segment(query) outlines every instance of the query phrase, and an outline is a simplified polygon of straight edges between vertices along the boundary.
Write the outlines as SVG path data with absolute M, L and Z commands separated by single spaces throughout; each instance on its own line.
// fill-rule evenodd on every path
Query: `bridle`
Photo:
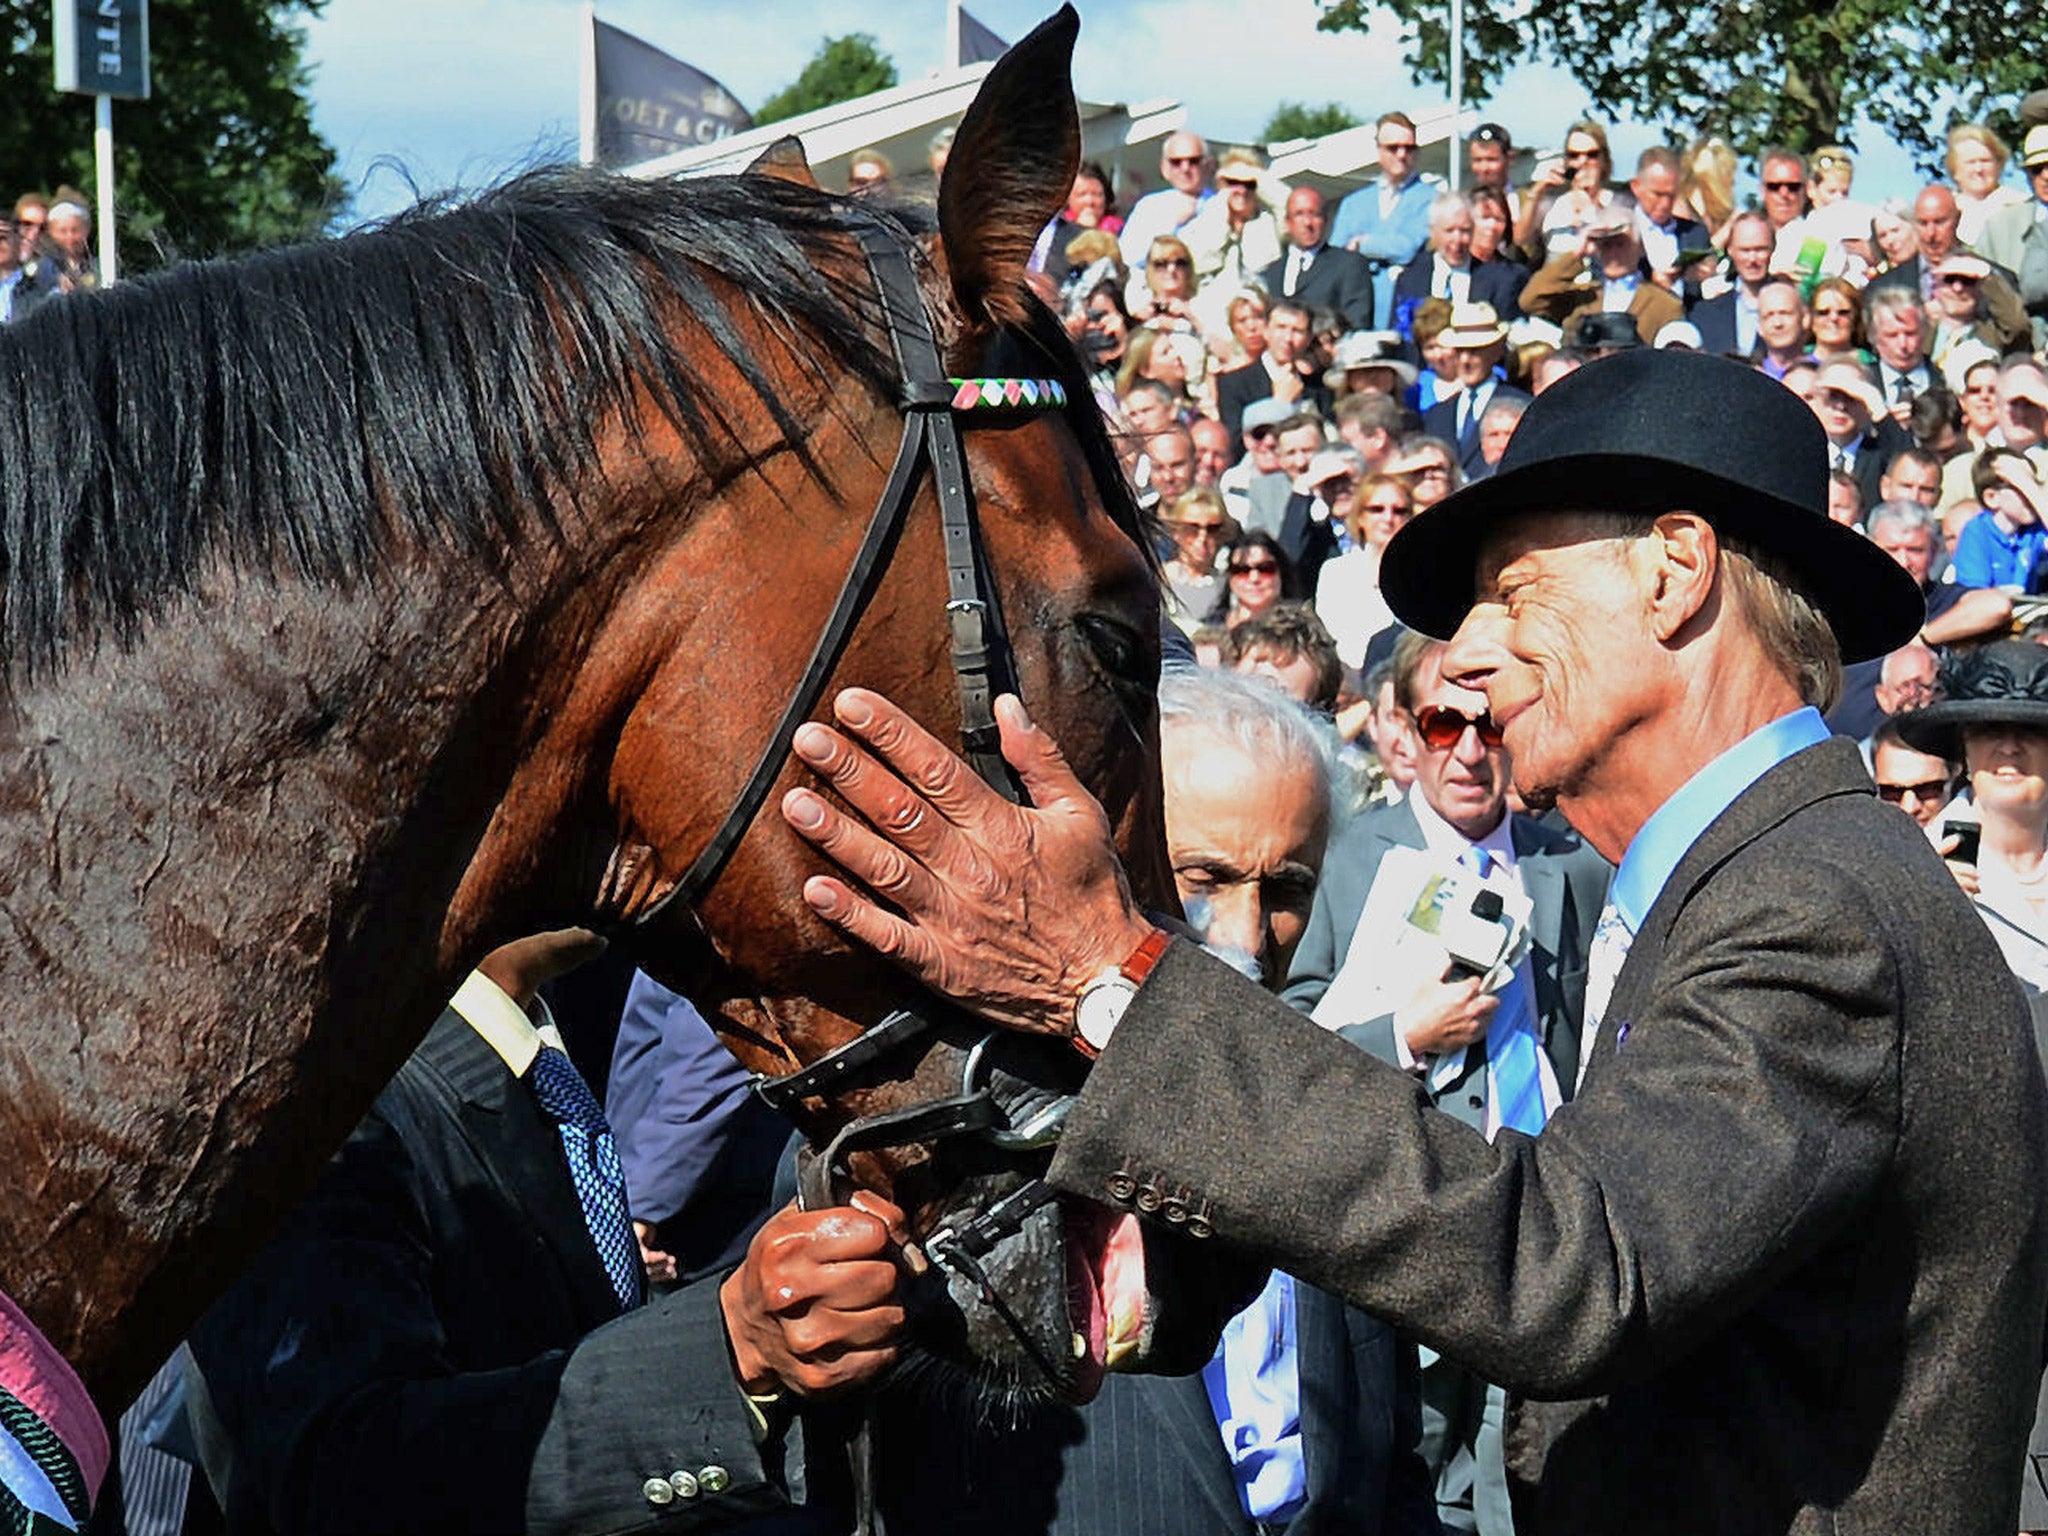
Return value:
M 1001 752 L 992 702 L 1001 689 L 1016 689 L 1015 663 L 982 543 L 960 432 L 977 416 L 1064 411 L 1068 388 L 1058 379 L 948 377 L 906 246 L 873 215 L 856 213 L 854 230 L 871 272 L 901 376 L 902 435 L 888 480 L 808 663 L 743 788 L 709 842 L 674 887 L 637 917 L 639 927 L 677 900 L 694 909 L 717 880 L 780 776 L 796 729 L 817 710 L 824 688 L 888 564 L 928 463 L 937 495 L 948 585 L 945 610 L 960 704 L 962 753 L 991 788 L 1016 803 L 1023 794 Z M 858 1151 L 970 1136 L 1012 1153 L 1054 1146 L 1072 1098 L 1060 1098 L 1013 1125 L 984 1078 L 994 1031 L 967 1052 L 957 1093 L 852 1119 L 799 1172 L 799 1202 L 807 1210 L 838 1204 L 848 1156 Z M 937 1030 L 922 1010 L 896 1009 L 861 1034 L 788 1075 L 755 1078 L 755 1091 L 771 1107 L 789 1116 L 803 1102 L 862 1086 Z M 994 1288 L 980 1261 L 1055 1197 L 1043 1180 L 1034 1179 L 971 1220 L 930 1235 L 922 1246 L 931 1262 L 972 1282 L 1033 1354 L 1038 1349 Z

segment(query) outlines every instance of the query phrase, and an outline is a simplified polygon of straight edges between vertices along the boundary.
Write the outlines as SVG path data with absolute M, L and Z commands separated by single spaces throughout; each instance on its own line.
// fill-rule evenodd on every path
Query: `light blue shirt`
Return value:
M 1644 823 L 1626 851 L 1611 886 L 1610 901 L 1634 935 L 1681 860 L 1711 824 L 1764 773 L 1803 750 L 1828 739 L 1830 734 L 1818 710 L 1807 706 L 1766 724 L 1703 766 Z
M 1301 1404 L 1293 1278 L 1276 1269 L 1258 1298 L 1226 1325 L 1218 1351 L 1201 1373 L 1243 1507 L 1253 1520 L 1282 1522 L 1292 1518 L 1306 1502 L 1305 1462 L 1301 1433 Z

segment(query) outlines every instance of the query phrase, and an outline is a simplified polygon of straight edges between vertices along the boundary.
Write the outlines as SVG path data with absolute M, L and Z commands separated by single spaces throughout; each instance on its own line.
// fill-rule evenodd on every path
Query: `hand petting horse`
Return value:
M 1171 1245 L 1028 1194 L 1077 1068 L 1061 1047 L 991 1040 L 825 928 L 797 896 L 817 859 L 758 804 L 788 784 L 786 700 L 849 684 L 868 684 L 950 731 L 1008 668 L 1112 816 L 1145 895 L 1165 905 L 1153 710 L 1158 592 L 1139 522 L 1069 343 L 1023 282 L 1031 245 L 1068 191 L 1080 139 L 1067 73 L 1077 23 L 1069 8 L 1010 52 L 961 125 L 941 188 L 936 225 L 823 194 L 788 154 L 741 177 L 656 185 L 569 171 L 535 173 L 450 212 L 421 211 L 338 241 L 180 270 L 55 305 L 0 334 L 0 642 L 0 1241 L 0 1348 L 53 1346 L 105 1409 L 122 1405 L 301 1194 L 480 954 L 508 937 L 575 923 L 609 928 L 652 973 L 696 999 L 747 1064 L 781 1076 L 888 1022 L 861 1069 L 786 1095 L 822 1153 L 817 1189 L 875 1188 L 954 1245 L 920 1300 L 926 1333 L 1018 1389 L 1085 1397 L 1110 1352 L 1181 1369 L 1203 1358 L 1240 1287 L 1209 1256 L 1162 1280 Z M 978 1104 L 947 1121 L 909 1108 L 937 1098 Z M 904 477 L 895 526 L 871 532 Z

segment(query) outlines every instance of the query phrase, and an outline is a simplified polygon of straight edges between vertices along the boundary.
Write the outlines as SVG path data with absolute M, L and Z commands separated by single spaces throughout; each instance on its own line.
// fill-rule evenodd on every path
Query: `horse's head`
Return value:
M 690 609 L 621 729 L 609 793 L 620 833 L 602 901 L 637 922 L 635 957 L 702 1007 L 743 1062 L 779 1079 L 860 1038 L 864 1046 L 797 1080 L 782 1095 L 814 1149 L 813 1199 L 869 1186 L 902 1204 L 935 1267 L 917 1284 L 922 1339 L 1023 1394 L 1087 1398 L 1107 1361 L 1144 1369 L 1191 1369 L 1207 1356 L 1246 1279 L 1195 1239 L 1158 1237 L 1083 1201 L 1054 1200 L 1037 1181 L 1084 1066 L 1063 1044 L 995 1035 L 922 992 L 814 919 L 796 894 L 816 861 L 773 815 L 756 812 L 799 777 L 776 725 L 790 698 L 800 702 L 788 730 L 846 683 L 877 687 L 945 734 L 970 726 L 989 688 L 1017 687 L 1109 811 L 1139 892 L 1169 908 L 1157 760 L 1158 585 L 1142 525 L 1071 342 L 1025 281 L 1032 247 L 1069 192 L 1080 143 L 1068 70 L 1077 21 L 1069 8 L 1016 47 L 991 73 L 957 134 L 939 192 L 936 227 L 826 199 L 791 146 L 754 168 L 761 195 L 832 210 L 837 224 L 805 252 L 855 303 L 893 376 L 818 386 L 801 366 L 803 342 L 769 326 L 750 334 L 764 368 L 790 368 L 783 411 L 806 422 L 804 438 L 763 443 L 629 604 L 665 601 Z M 841 594 L 870 555 L 878 573 L 809 691 L 799 681 Z M 995 407 L 947 408 L 948 378 L 1049 381 Z M 901 451 L 919 469 L 898 527 L 886 515 Z M 732 842 L 729 861 L 713 854 L 723 816 Z M 970 488 L 971 508 L 945 493 L 948 477 Z M 991 582 L 984 616 L 975 573 Z M 965 478 L 947 462 L 963 447 Z

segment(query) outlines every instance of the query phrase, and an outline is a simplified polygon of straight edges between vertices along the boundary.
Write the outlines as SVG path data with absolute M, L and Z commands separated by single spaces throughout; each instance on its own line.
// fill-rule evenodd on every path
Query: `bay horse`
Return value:
M 1068 72 L 1077 22 L 1068 8 L 1009 53 L 961 125 L 939 194 L 935 228 L 824 194 L 788 155 L 743 176 L 667 185 L 555 170 L 332 242 L 177 270 L 45 309 L 0 339 L 0 998 L 0 1285 L 106 1409 L 124 1404 L 302 1193 L 480 955 L 510 937 L 575 923 L 623 930 L 637 963 L 698 1001 L 742 1061 L 773 1075 L 815 1058 L 916 996 L 899 975 L 826 931 L 796 895 L 815 862 L 773 815 L 757 818 L 711 889 L 642 923 L 712 836 L 801 669 L 903 432 L 900 380 L 856 227 L 902 246 L 949 373 L 1062 380 L 1067 404 L 967 431 L 968 469 L 1023 692 L 1118 824 L 1137 882 L 1166 904 L 1156 754 L 1157 586 L 1143 531 L 1071 344 L 1024 283 L 1031 245 L 1068 192 L 1080 141 Z M 1067 1310 L 1070 1259 L 1100 1293 L 1107 1226 L 1077 1210 L 1034 1217 L 987 1261 L 1013 1289 L 1000 1319 L 966 1286 L 949 1286 L 952 1343 L 1018 1378 L 1053 1361 L 1049 1391 L 1085 1396 L 1104 1347 Z M 943 562 L 927 484 L 830 679 L 879 687 L 943 728 L 960 719 L 947 659 Z M 856 1154 L 850 1172 L 911 1210 L 917 1236 L 985 1208 L 1023 1177 L 996 1153 L 905 1147 Z M 798 1113 L 814 1137 L 960 1078 L 969 1036 Z M 1177 1306 L 1155 1266 L 1133 1363 L 1190 1367 L 1210 1350 L 1229 1304 Z M 1073 1086 L 1014 1059 L 997 1064 L 1021 1104 Z

